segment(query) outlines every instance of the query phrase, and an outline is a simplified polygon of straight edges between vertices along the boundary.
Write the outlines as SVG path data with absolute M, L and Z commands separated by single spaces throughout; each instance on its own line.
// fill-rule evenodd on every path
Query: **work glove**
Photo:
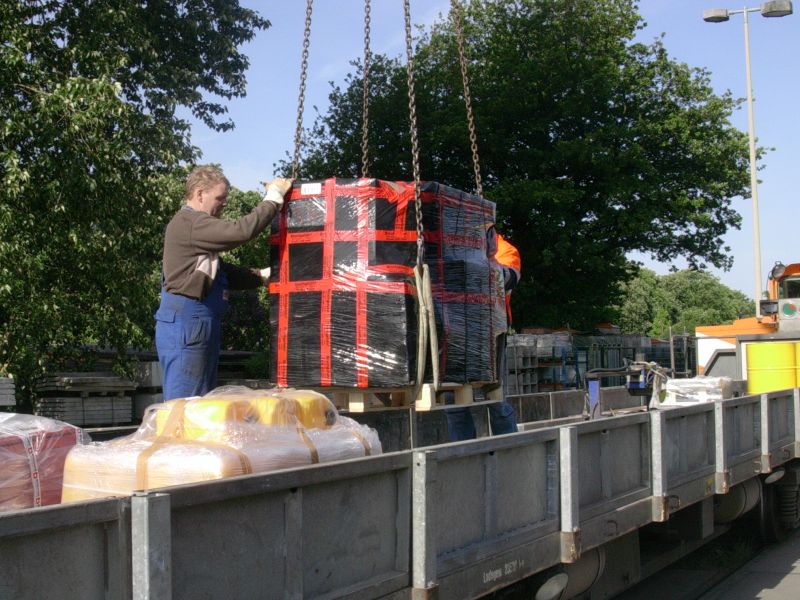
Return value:
M 286 178 L 276 178 L 266 185 L 266 194 L 263 199 L 265 201 L 269 201 L 273 202 L 280 207 L 284 202 L 284 196 L 292 188 L 292 179 Z
M 269 267 L 258 270 L 259 277 L 260 277 L 264 286 L 268 286 L 271 272 L 271 269 Z

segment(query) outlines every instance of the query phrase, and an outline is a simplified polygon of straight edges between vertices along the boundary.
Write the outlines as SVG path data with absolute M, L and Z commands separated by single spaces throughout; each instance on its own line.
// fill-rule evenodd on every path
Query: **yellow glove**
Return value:
M 262 269 L 258 270 L 259 277 L 260 277 L 264 286 L 268 286 L 271 272 L 271 269 L 269 267 Z

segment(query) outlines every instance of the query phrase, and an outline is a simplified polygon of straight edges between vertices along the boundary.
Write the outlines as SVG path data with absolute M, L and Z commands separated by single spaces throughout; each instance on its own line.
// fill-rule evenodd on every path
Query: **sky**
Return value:
M 202 163 L 219 163 L 235 187 L 256 191 L 277 172 L 276 162 L 293 154 L 306 0 L 241 0 L 242 4 L 259 12 L 273 24 L 242 48 L 250 60 L 247 97 L 230 100 L 227 107 L 236 129 L 219 134 L 193 121 L 192 143 L 202 150 Z M 800 56 L 800 3 L 795 3 L 796 14 L 780 18 L 764 18 L 757 12 L 749 14 L 751 63 L 755 131 L 758 145 L 771 149 L 759 163 L 759 228 L 762 280 L 760 289 L 765 289 L 767 273 L 775 262 L 800 262 L 800 241 L 793 218 L 800 214 L 797 192 L 800 182 L 800 115 L 796 114 L 800 92 L 800 76 L 795 58 Z M 636 40 L 648 43 L 661 34 L 667 51 L 674 60 L 710 70 L 712 85 L 718 94 L 730 89 L 735 97 L 746 97 L 746 81 L 743 16 L 739 13 L 724 23 L 705 23 L 701 17 L 705 8 L 740 10 L 745 6 L 710 0 L 640 0 L 639 11 L 647 25 Z M 352 69 L 350 61 L 363 57 L 363 0 L 315 0 L 313 7 L 304 117 L 305 127 L 314 121 L 314 107 L 325 113 L 331 81 L 340 84 Z M 754 298 L 755 288 L 753 205 L 749 194 L 743 198 L 733 198 L 732 205 L 742 216 L 741 230 L 730 230 L 723 239 L 735 260 L 731 271 L 711 270 L 724 284 Z M 401 0 L 371 0 L 371 51 L 405 58 L 404 18 Z M 416 25 L 430 26 L 449 8 L 450 0 L 411 0 L 411 21 Z M 666 274 L 672 265 L 657 263 L 638 253 L 630 257 L 661 274 Z M 730 118 L 733 126 L 747 132 L 747 111 L 746 104 Z M 674 266 L 682 269 L 686 264 L 679 261 Z M 758 1 L 746 6 L 759 8 Z

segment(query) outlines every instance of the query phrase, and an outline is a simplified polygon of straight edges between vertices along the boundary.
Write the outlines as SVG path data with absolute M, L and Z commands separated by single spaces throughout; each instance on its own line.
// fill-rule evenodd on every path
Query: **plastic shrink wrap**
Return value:
M 715 377 L 701 375 L 693 378 L 671 379 L 667 381 L 665 390 L 666 394 L 665 400 L 660 404 L 668 406 L 702 402 L 711 402 L 722 399 L 730 398 L 732 394 L 732 380 L 727 377 Z
M 89 441 L 83 430 L 73 425 L 52 419 L 23 414 L 0 413 L 0 512 L 60 503 L 64 462 L 69 451 L 77 444 L 83 444 Z
M 272 227 L 272 276 L 269 287 L 271 340 L 271 379 L 281 386 L 379 388 L 407 386 L 415 383 L 417 338 L 416 289 L 413 271 L 417 258 L 417 217 L 413 183 L 367 179 L 329 179 L 295 184 Z M 495 221 L 495 204 L 484 199 L 434 182 L 423 182 L 420 187 L 421 218 L 424 234 L 424 262 L 429 266 L 439 347 L 440 380 L 455 383 L 489 382 L 497 379 L 494 356 L 494 338 L 506 330 L 504 294 L 496 263 L 487 255 L 487 230 Z
M 259 390 L 231 386 L 216 389 L 205 396 L 171 401 L 149 407 L 138 431 L 124 438 L 75 448 L 68 456 L 64 469 L 63 502 L 129 494 L 135 491 L 256 473 L 378 454 L 382 451 L 377 433 L 372 429 L 338 414 L 332 403 L 323 395 L 314 392 L 287 389 Z

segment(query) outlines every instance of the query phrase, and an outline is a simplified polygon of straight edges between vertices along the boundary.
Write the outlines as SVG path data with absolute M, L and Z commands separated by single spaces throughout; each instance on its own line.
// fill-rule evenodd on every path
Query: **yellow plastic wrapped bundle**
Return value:
M 240 387 L 223 387 L 203 397 L 175 400 L 149 407 L 137 432 L 124 438 L 74 448 L 67 457 L 64 469 L 62 502 L 129 494 L 134 491 L 209 480 L 379 454 L 382 446 L 375 430 L 340 415 L 326 397 L 316 392 L 290 389 L 256 390 Z

